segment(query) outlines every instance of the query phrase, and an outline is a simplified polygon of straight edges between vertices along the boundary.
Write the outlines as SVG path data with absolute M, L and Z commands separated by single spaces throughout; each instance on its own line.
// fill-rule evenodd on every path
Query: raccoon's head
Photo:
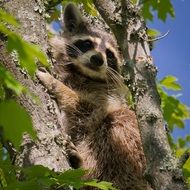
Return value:
M 64 16 L 63 39 L 56 39 L 53 44 L 53 45 L 58 52 L 65 51 L 65 52 L 61 54 L 65 54 L 68 56 L 68 60 L 83 74 L 91 78 L 96 79 L 107 80 L 113 74 L 119 73 L 120 58 L 117 47 L 115 41 L 111 35 L 91 27 L 84 19 L 81 14 L 79 10 L 72 2 L 66 5 L 64 12 Z

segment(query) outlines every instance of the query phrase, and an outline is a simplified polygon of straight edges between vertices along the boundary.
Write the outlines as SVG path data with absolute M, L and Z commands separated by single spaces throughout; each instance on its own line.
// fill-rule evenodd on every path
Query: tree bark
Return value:
M 188 189 L 183 178 L 182 167 L 179 167 L 179 161 L 173 154 L 168 142 L 164 125 L 164 121 L 160 105 L 160 98 L 156 86 L 155 80 L 156 72 L 156 68 L 153 64 L 152 58 L 150 54 L 149 46 L 147 40 L 146 27 L 142 17 L 139 14 L 139 7 L 133 4 L 128 0 L 121 0 L 120 4 L 116 1 L 102 0 L 94 0 L 94 3 L 99 12 L 106 22 L 110 27 L 116 38 L 124 56 L 125 62 L 123 67 L 123 71 L 126 78 L 126 82 L 131 90 L 135 104 L 135 108 L 144 151 L 147 163 L 147 168 L 145 174 L 145 176 L 151 185 L 155 190 L 171 190 L 175 189 L 182 190 Z
M 0 41 L 0 62 L 4 64 L 7 69 L 14 74 L 15 78 L 30 90 L 30 92 L 39 97 L 40 102 L 36 103 L 33 99 L 25 95 L 21 95 L 18 99 L 18 102 L 25 108 L 32 118 L 34 128 L 36 129 L 38 138 L 34 143 L 28 136 L 24 136 L 24 139 L 21 147 L 21 151 L 17 153 L 16 160 L 15 164 L 24 167 L 32 165 L 42 165 L 51 169 L 55 171 L 62 171 L 70 168 L 67 159 L 66 149 L 65 144 L 68 140 L 68 138 L 64 132 L 64 127 L 63 123 L 64 118 L 64 114 L 60 113 L 57 105 L 55 101 L 53 101 L 47 92 L 37 79 L 33 80 L 27 74 L 23 74 L 22 70 L 13 62 L 12 56 L 7 54 L 5 46 L 5 41 L 1 36 Z M 41 47 L 44 52 L 47 52 L 48 48 L 46 25 L 44 7 L 44 2 L 41 0 L 27 0 L 29 1 L 21 0 L 11 0 L 9 1 L 1 1 L 2 7 L 17 18 L 21 23 L 18 33 L 21 34 L 24 39 L 30 42 L 37 44 Z

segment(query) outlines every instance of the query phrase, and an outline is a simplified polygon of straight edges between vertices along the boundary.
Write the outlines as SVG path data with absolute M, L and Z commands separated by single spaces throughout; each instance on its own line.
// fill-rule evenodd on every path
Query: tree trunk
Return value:
M 146 178 L 155 190 L 183 190 L 187 189 L 186 183 L 184 181 L 182 171 L 181 165 L 177 159 L 173 154 L 168 142 L 164 126 L 164 122 L 160 104 L 160 99 L 155 82 L 156 70 L 151 57 L 147 40 L 146 27 L 142 18 L 139 14 L 139 7 L 133 4 L 128 0 L 120 0 L 121 4 L 119 5 L 118 1 L 100 0 L 94 0 L 95 6 L 112 30 L 116 38 L 124 56 L 125 62 L 123 69 L 126 78 L 126 82 L 131 90 L 133 96 L 138 123 L 147 164 L 147 168 L 145 174 Z
M 5 47 L 5 42 L 1 36 L 0 41 L 0 62 L 3 63 L 8 70 L 13 73 L 17 80 L 25 86 L 35 95 L 40 98 L 40 103 L 37 103 L 29 97 L 22 95 L 18 98 L 18 102 L 25 108 L 32 118 L 33 126 L 37 132 L 38 139 L 34 142 L 27 136 L 25 136 L 21 148 L 21 152 L 17 153 L 16 160 L 15 164 L 24 167 L 32 165 L 42 165 L 51 169 L 55 171 L 62 171 L 66 169 L 70 168 L 66 156 L 67 156 L 66 152 L 65 143 L 68 139 L 64 132 L 64 128 L 62 123 L 64 115 L 60 113 L 58 108 L 56 102 L 52 100 L 47 92 L 37 79 L 33 80 L 28 75 L 23 73 L 19 67 L 17 67 L 12 58 L 12 56 L 7 54 Z M 44 5 L 42 0 L 27 0 L 29 1 L 21 0 L 10 0 L 1 2 L 3 8 L 16 17 L 21 23 L 18 33 L 21 34 L 24 39 L 30 42 L 37 44 L 42 48 L 44 52 L 47 52 L 48 47 L 47 38 L 46 23 L 45 18 Z

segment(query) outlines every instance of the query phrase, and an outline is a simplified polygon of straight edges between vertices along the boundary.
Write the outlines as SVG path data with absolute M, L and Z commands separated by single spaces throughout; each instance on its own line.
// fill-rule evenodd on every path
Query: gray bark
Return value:
M 34 142 L 27 136 L 25 136 L 21 148 L 21 152 L 17 153 L 16 160 L 15 164 L 24 167 L 32 165 L 42 165 L 56 171 L 62 171 L 70 168 L 68 163 L 65 144 L 69 138 L 65 134 L 63 125 L 64 115 L 59 113 L 59 110 L 55 101 L 53 101 L 47 92 L 37 79 L 33 80 L 27 74 L 23 74 L 18 66 L 14 62 L 11 56 L 7 54 L 5 47 L 5 40 L 2 38 L 0 38 L 0 62 L 4 64 L 7 69 L 13 73 L 17 80 L 21 82 L 25 86 L 35 95 L 39 97 L 40 103 L 36 103 L 29 97 L 22 95 L 18 98 L 18 102 L 26 109 L 32 118 L 33 122 L 33 125 L 36 130 L 38 135 L 38 139 Z M 12 0 L 8 1 L 0 1 L 3 8 L 13 15 L 21 22 L 21 26 L 17 32 L 26 40 L 33 43 L 38 44 L 42 48 L 44 52 L 47 52 L 48 46 L 47 37 L 46 24 L 44 16 L 44 6 L 42 0 L 27 0 L 29 1 L 21 0 Z
M 118 1 L 114 1 L 104 0 L 94 0 L 95 5 L 104 19 L 110 27 L 116 38 L 124 56 L 125 62 L 123 69 L 124 73 L 127 78 L 126 82 L 131 90 L 134 100 L 136 113 L 145 155 L 147 163 L 147 168 L 145 174 L 145 176 L 155 190 L 171 190 L 175 189 L 182 190 L 188 189 L 183 178 L 182 167 L 179 167 L 179 161 L 173 154 L 168 142 L 165 129 L 164 128 L 164 122 L 160 104 L 160 98 L 157 90 L 155 81 L 156 69 L 153 63 L 148 44 L 147 39 L 145 23 L 139 13 L 138 7 L 131 4 L 129 0 L 121 0 L 119 5 L 121 8 L 116 11 L 116 5 L 118 9 Z

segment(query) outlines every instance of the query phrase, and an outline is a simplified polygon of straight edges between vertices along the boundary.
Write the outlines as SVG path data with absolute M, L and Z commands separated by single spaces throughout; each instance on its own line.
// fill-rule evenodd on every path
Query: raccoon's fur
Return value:
M 56 37 L 51 40 L 51 44 L 56 54 L 57 66 L 55 65 L 60 76 L 60 80 L 56 79 L 47 73 L 39 72 L 37 74 L 39 78 L 52 94 L 54 94 L 58 103 L 60 110 L 66 114 L 67 120 L 67 132 L 75 146 L 82 161 L 80 164 L 71 153 L 70 158 L 71 164 L 75 167 L 81 167 L 88 170 L 85 179 L 95 179 L 107 181 L 113 183 L 115 187 L 121 190 L 145 190 L 150 188 L 143 177 L 143 173 L 145 169 L 145 160 L 136 119 L 134 112 L 127 107 L 125 99 L 126 92 L 119 69 L 121 62 L 120 58 L 114 38 L 110 35 L 104 32 L 95 29 L 87 24 L 82 17 L 79 11 L 74 4 L 70 3 L 66 6 L 64 13 L 64 32 L 62 37 Z M 87 186 L 85 189 L 94 189 Z

